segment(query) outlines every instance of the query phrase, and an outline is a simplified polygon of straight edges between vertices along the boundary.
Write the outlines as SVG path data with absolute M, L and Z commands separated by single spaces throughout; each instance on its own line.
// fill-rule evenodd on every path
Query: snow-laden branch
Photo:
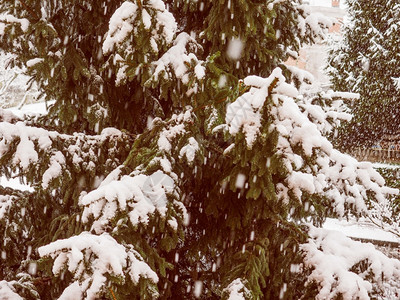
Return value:
M 233 280 L 223 291 L 223 293 L 227 295 L 226 296 L 228 300 L 241 300 L 250 299 L 251 295 L 251 294 L 249 290 L 245 285 L 242 280 L 238 278 L 238 279 Z
M 25 18 L 18 18 L 12 15 L 6 14 L 0 14 L 0 36 L 4 34 L 5 31 L 4 31 L 7 24 L 14 24 L 16 23 L 20 25 L 22 30 L 22 31 L 26 32 L 27 31 L 30 24 L 28 20 Z
M 87 194 L 82 194 L 79 203 L 84 207 L 82 220 L 85 224 L 93 217 L 92 230 L 98 233 L 106 231 L 114 217 L 123 214 L 127 214 L 131 225 L 135 227 L 140 224 L 146 226 L 156 216 L 160 216 L 172 231 L 176 231 L 179 224 L 185 223 L 188 217 L 184 206 L 179 200 L 178 175 L 173 172 L 173 165 L 174 159 L 167 159 L 176 151 L 175 146 L 178 139 L 188 133 L 185 126 L 193 120 L 190 108 L 185 113 L 173 115 L 165 127 L 161 128 L 157 134 L 157 138 L 153 141 L 160 153 L 149 161 L 147 168 L 158 166 L 157 171 L 147 174 L 144 167 L 140 165 L 129 175 L 122 176 L 119 168 L 115 169 L 96 189 Z M 199 150 L 199 145 L 193 137 L 187 137 L 187 143 L 176 153 L 191 164 Z
M 0 220 L 3 219 L 6 214 L 10 208 L 13 204 L 13 202 L 17 200 L 17 197 L 10 195 L 0 195 Z
M 327 29 L 333 25 L 333 18 L 330 18 L 320 13 L 311 13 L 309 7 L 303 5 L 299 5 L 295 7 L 299 12 L 297 16 L 297 22 L 300 35 L 305 36 L 310 35 L 314 38 L 324 38 L 327 32 Z
M 333 106 L 324 107 L 314 103 L 309 99 L 301 96 L 295 87 L 286 83 L 279 67 L 267 78 L 252 76 L 245 78 L 244 83 L 251 86 L 250 90 L 228 105 L 225 119 L 229 133 L 235 136 L 240 132 L 244 134 L 248 149 L 252 147 L 260 137 L 262 131 L 267 134 L 262 126 L 267 120 L 272 123 L 268 129 L 268 135 L 275 131 L 278 135 L 276 147 L 277 154 L 281 157 L 287 172 L 287 178 L 276 186 L 279 199 L 285 203 L 289 203 L 291 195 L 301 201 L 303 194 L 314 195 L 329 199 L 328 203 L 338 216 L 342 216 L 349 211 L 358 214 L 366 214 L 368 210 L 366 203 L 369 199 L 368 192 L 373 194 L 373 202 L 385 204 L 386 200 L 385 196 L 389 194 L 395 194 L 399 191 L 384 186 L 384 179 L 373 169 L 372 164 L 365 162 L 359 162 L 350 156 L 333 149 L 332 145 L 323 134 L 329 133 L 342 121 L 351 118 L 336 101 Z M 349 95 L 324 94 L 320 97 L 330 100 L 339 96 L 353 96 Z
M 19 300 L 23 300 L 23 298 L 19 296 L 16 292 L 14 287 L 9 283 L 6 281 L 2 280 L 1 282 L 0 280 L 0 298 L 3 299 L 10 299 Z
M 70 172 L 71 165 L 77 171 L 85 171 L 94 173 L 102 146 L 107 144 L 108 159 L 107 164 L 109 168 L 114 168 L 122 163 L 122 161 L 125 157 L 118 159 L 118 153 L 128 145 L 126 142 L 130 140 L 129 136 L 116 129 L 110 128 L 104 129 L 100 135 L 92 136 L 77 133 L 73 135 L 61 134 L 55 131 L 49 131 L 45 129 L 29 126 L 22 122 L 17 122 L 14 124 L 6 122 L 0 122 L 0 160 L 7 156 L 8 160 L 3 162 L 3 167 L 8 167 L 14 170 L 18 168 L 23 172 L 27 172 L 34 169 L 39 171 L 42 177 L 40 178 L 35 178 L 36 182 L 41 182 L 43 188 L 48 188 L 53 180 L 60 176 L 67 170 Z M 5 121 L 18 121 L 14 116 L 2 110 L 0 116 Z M 67 146 L 61 148 L 60 143 Z
M 48 256 L 54 259 L 52 271 L 55 275 L 60 276 L 61 272 L 67 270 L 73 274 L 73 281 L 63 292 L 59 299 L 92 299 L 96 299 L 107 286 L 107 277 L 110 275 L 119 277 L 123 279 L 132 281 L 136 285 L 141 277 L 149 280 L 154 283 L 158 283 L 158 276 L 144 261 L 141 255 L 136 251 L 132 245 L 124 246 L 120 244 L 107 233 L 100 235 L 93 235 L 87 232 L 83 232 L 79 235 L 63 240 L 59 240 L 38 249 L 40 256 L 44 257 Z
M 400 263 L 398 260 L 389 258 L 379 251 L 371 244 L 367 244 L 352 240 L 339 232 L 314 227 L 310 225 L 308 233 L 310 237 L 307 243 L 300 246 L 305 256 L 304 261 L 305 267 L 312 270 L 307 284 L 317 283 L 319 290 L 316 299 L 320 300 L 325 299 L 334 299 L 340 295 L 346 300 L 357 299 L 370 299 L 370 295 L 374 288 L 382 292 L 390 293 L 390 289 L 384 287 L 385 283 L 388 279 L 395 280 L 400 280 Z
M 130 221 L 133 226 L 137 226 L 139 223 L 148 224 L 150 215 L 158 212 L 161 217 L 165 217 L 168 207 L 167 194 L 172 194 L 175 187 L 174 181 L 169 175 L 165 174 L 160 170 L 148 176 L 143 174 L 128 176 L 123 176 L 121 179 L 112 181 L 85 195 L 80 199 L 80 203 L 84 208 L 82 220 L 85 224 L 88 220 L 91 215 L 95 220 L 93 223 L 92 228 L 95 232 L 100 233 L 104 231 L 106 226 L 110 224 L 111 220 L 114 219 L 118 212 L 127 212 Z M 175 225 L 169 225 L 175 230 Z M 175 224 L 177 220 L 171 220 Z
M 126 1 L 115 11 L 109 22 L 109 30 L 106 38 L 103 44 L 103 52 L 107 54 L 113 51 L 117 47 L 127 46 L 125 44 L 130 34 L 137 33 L 137 29 L 135 27 L 141 20 L 145 26 L 145 29 L 149 31 L 154 35 L 151 39 L 151 45 L 154 51 L 158 52 L 157 41 L 160 39 L 157 33 L 161 31 L 162 36 L 168 43 L 171 42 L 177 28 L 177 25 L 173 16 L 173 15 L 166 10 L 164 2 L 160 0 L 156 0 L 154 1 L 146 1 L 142 7 L 139 7 L 137 2 L 132 2 Z
M 168 80 L 172 77 L 179 79 L 182 84 L 190 87 L 186 93 L 189 97 L 192 93 L 197 93 L 199 88 L 197 81 L 202 80 L 205 76 L 205 72 L 204 61 L 198 59 L 194 53 L 197 53 L 203 51 L 201 46 L 191 36 L 184 32 L 178 35 L 173 42 L 173 45 L 162 55 L 160 59 L 152 63 L 152 67 L 154 68 L 154 72 L 146 84 L 159 85 L 160 79 Z M 197 80 L 190 83 L 190 78 L 194 78 Z
M 117 66 L 117 73 L 116 84 L 119 85 L 127 80 L 128 67 L 135 67 L 134 76 L 142 72 L 141 68 L 155 58 L 161 50 L 171 43 L 177 31 L 177 24 L 173 15 L 167 10 L 163 1 L 159 0 L 154 0 L 150 1 L 143 1 L 143 3 L 126 1 L 113 14 L 109 22 L 109 29 L 105 40 L 102 47 L 104 54 L 108 55 L 112 54 L 113 64 Z M 143 50 L 143 46 L 148 46 L 149 53 L 143 57 L 139 57 L 139 53 Z M 147 42 L 143 43 L 143 37 L 146 37 Z M 149 58 L 154 54 L 154 58 Z

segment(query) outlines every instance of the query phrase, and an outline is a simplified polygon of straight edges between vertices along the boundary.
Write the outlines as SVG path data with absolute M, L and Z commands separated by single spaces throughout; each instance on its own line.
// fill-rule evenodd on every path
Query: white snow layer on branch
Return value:
M 148 224 L 149 220 L 149 216 L 153 214 L 157 211 L 161 216 L 165 216 L 167 211 L 167 193 L 173 193 L 175 185 L 173 179 L 168 175 L 161 171 L 157 171 L 149 176 L 141 174 L 130 176 L 123 176 L 121 179 L 112 181 L 81 197 L 80 203 L 84 208 L 82 219 L 83 222 L 88 222 L 89 217 L 93 216 L 95 220 L 93 223 L 92 228 L 96 233 L 100 233 L 104 231 L 104 227 L 108 225 L 110 220 L 114 218 L 118 211 L 128 211 L 129 220 L 134 227 L 140 223 Z
M 257 88 L 251 88 L 250 91 L 242 95 L 234 102 L 228 105 L 225 120 L 228 126 L 230 134 L 235 135 L 242 129 L 246 139 L 247 144 L 250 148 L 255 141 L 261 125 L 261 110 L 265 101 L 269 94 L 269 87 L 276 79 L 280 83 L 279 87 L 280 91 L 294 97 L 298 94 L 297 90 L 292 86 L 286 83 L 281 70 L 277 67 L 267 79 L 256 76 L 249 76 L 245 78 L 244 83 L 250 86 L 254 86 Z
M 110 54 L 114 54 L 112 65 L 113 64 L 117 66 L 116 86 L 120 85 L 126 81 L 127 77 L 126 72 L 132 65 L 132 61 L 128 66 L 127 62 L 131 57 L 135 57 L 135 53 L 137 49 L 136 41 L 150 34 L 149 41 L 151 49 L 144 57 L 144 61 L 148 61 L 148 56 L 154 54 L 158 55 L 160 49 L 164 48 L 170 45 L 175 35 L 177 28 L 177 24 L 172 14 L 167 10 L 163 1 L 159 0 L 145 0 L 139 3 L 136 1 L 132 2 L 126 1 L 116 10 L 110 19 L 109 24 L 109 29 L 105 40 L 103 44 L 103 51 L 106 55 Z M 135 74 L 139 74 L 143 66 L 142 62 L 135 66 Z
M 129 274 L 129 278 L 134 284 L 138 283 L 140 278 L 146 278 L 157 284 L 158 280 L 158 276 L 143 260 L 140 254 L 134 250 L 132 245 L 124 246 L 120 244 L 108 234 L 104 233 L 100 235 L 93 235 L 88 232 L 82 232 L 80 235 L 71 237 L 67 239 L 59 240 L 45 246 L 40 247 L 38 251 L 41 257 L 49 256 L 54 259 L 52 271 L 55 275 L 59 275 L 66 268 L 73 276 L 74 282 L 65 289 L 59 299 L 83 299 L 84 292 L 86 295 L 85 299 L 96 299 L 100 292 L 106 288 L 107 275 L 119 276 L 127 280 L 124 274 Z
M 96 149 L 96 145 L 101 144 L 109 138 L 118 139 L 122 139 L 123 135 L 118 129 L 105 128 L 100 135 L 92 136 L 88 136 L 81 134 L 68 135 L 35 127 L 28 126 L 22 122 L 17 122 L 15 125 L 7 122 L 0 122 L 0 158 L 10 151 L 12 143 L 17 141 L 16 150 L 8 164 L 12 167 L 19 167 L 23 170 L 26 171 L 36 163 L 42 162 L 43 157 L 39 157 L 39 152 L 42 151 L 48 152 L 55 151 L 50 159 L 48 168 L 44 171 L 42 181 L 42 187 L 47 188 L 52 180 L 62 175 L 62 171 L 65 164 L 65 158 L 63 153 L 52 150 L 58 140 L 62 140 L 68 145 L 68 153 L 73 159 L 74 164 L 79 165 L 89 155 L 92 161 L 96 156 L 91 147 Z M 88 148 L 87 153 L 81 148 Z M 88 169 L 91 164 L 87 164 Z
M 297 78 L 301 83 L 305 82 L 305 83 L 309 84 L 313 83 L 315 79 L 313 75 L 309 72 L 295 66 L 291 66 L 287 65 L 286 68 L 291 72 L 293 77 Z
M 394 87 L 398 90 L 400 90 L 400 78 L 398 77 L 391 77 L 392 80 L 394 85 L 396 86 Z
M 48 131 L 44 129 L 27 126 L 22 122 L 19 122 L 15 124 L 11 124 L 6 122 L 0 122 L 0 157 L 8 151 L 11 143 L 14 139 L 19 138 L 20 140 L 13 158 L 13 165 L 19 165 L 23 170 L 27 170 L 30 164 L 38 162 L 38 154 L 35 148 L 34 142 L 38 143 L 38 148 L 45 150 L 51 146 L 52 142 L 50 138 L 55 138 L 59 133 Z
M 333 207 L 338 216 L 343 216 L 348 208 L 352 208 L 357 214 L 367 213 L 365 202 L 368 198 L 367 191 L 372 191 L 375 196 L 375 201 L 379 203 L 386 202 L 385 195 L 397 193 L 399 191 L 385 187 L 383 178 L 373 169 L 372 164 L 358 161 L 350 156 L 333 149 L 331 143 L 322 135 L 327 127 L 324 121 L 329 116 L 334 116 L 331 111 L 327 112 L 323 120 L 316 118 L 310 118 L 310 109 L 301 111 L 293 98 L 274 95 L 273 99 L 281 105 L 272 108 L 272 113 L 275 117 L 273 128 L 279 132 L 277 151 L 284 159 L 285 166 L 292 175 L 287 178 L 286 187 L 281 186 L 281 190 L 278 195 L 284 202 L 288 202 L 288 188 L 292 190 L 299 200 L 303 192 L 322 195 L 331 199 Z M 303 166 L 303 161 L 299 160 L 299 156 L 312 156 L 315 150 L 319 155 L 314 166 Z M 300 145 L 303 153 L 294 151 Z
M 0 299 L 7 300 L 23 300 L 23 298 L 18 295 L 15 291 L 14 287 L 6 281 L 5 280 L 1 280 L 3 281 L 0 281 Z
M 179 114 L 175 114 L 171 117 L 170 124 L 165 128 L 163 130 L 160 134 L 157 143 L 158 146 L 161 151 L 170 152 L 172 148 L 171 141 L 179 135 L 186 133 L 185 125 L 184 123 L 192 121 L 191 112 L 191 108 L 183 113 Z
M 21 121 L 21 119 L 9 110 L 0 108 L 0 122 L 6 122 L 10 123 L 18 121 Z
M 186 157 L 187 161 L 192 163 L 195 157 L 195 153 L 199 150 L 199 146 L 197 141 L 192 137 L 190 137 L 187 144 L 181 148 L 180 153 L 179 152 L 180 157 Z
M 100 185 L 98 188 L 87 194 L 83 193 L 80 198 L 80 205 L 84 206 L 82 220 L 84 223 L 89 222 L 90 217 L 95 218 L 91 228 L 98 234 L 105 231 L 109 225 L 111 220 L 119 213 L 123 212 L 127 214 L 130 222 L 134 227 L 140 224 L 147 225 L 152 217 L 157 213 L 164 219 L 172 230 L 177 230 L 177 220 L 169 216 L 168 210 L 172 209 L 177 213 L 184 223 L 188 220 L 186 209 L 182 203 L 176 200 L 171 201 L 169 197 L 178 198 L 178 191 L 175 183 L 178 177 L 172 170 L 171 162 L 167 157 L 171 154 L 173 141 L 183 136 L 186 132 L 185 123 L 190 123 L 192 120 L 191 108 L 184 112 L 180 114 L 174 114 L 159 135 L 157 142 L 161 155 L 154 158 L 148 164 L 149 168 L 155 165 L 159 165 L 160 169 L 149 175 L 143 173 L 142 166 L 139 166 L 129 175 L 122 176 L 119 168 L 109 174 Z M 194 139 L 189 137 L 185 146 L 179 152 L 181 157 L 185 156 L 189 162 L 193 160 L 199 148 L 198 142 Z
M 56 151 L 50 159 L 50 165 L 48 169 L 44 172 L 42 180 L 42 185 L 43 189 L 47 189 L 51 180 L 55 178 L 60 176 L 63 170 L 62 166 L 65 165 L 66 159 L 65 161 L 65 157 L 60 151 Z
M 189 83 L 189 72 L 193 72 L 197 80 L 203 79 L 205 75 L 205 68 L 203 65 L 203 61 L 197 59 L 195 54 L 189 51 L 197 52 L 201 47 L 195 40 L 186 33 L 182 32 L 175 39 L 172 47 L 165 53 L 164 53 L 160 59 L 152 63 L 155 68 L 154 72 L 150 80 L 153 81 L 158 81 L 160 76 L 166 79 L 172 75 L 181 80 L 182 83 L 186 85 Z M 196 83 L 188 93 L 197 92 L 198 87 Z M 188 66 L 192 66 L 192 62 L 194 62 L 193 70 L 188 70 Z
M 332 107 L 323 107 L 313 104 L 310 99 L 298 95 L 297 89 L 286 83 L 281 71 L 278 67 L 272 73 L 270 77 L 266 78 L 251 76 L 245 78 L 244 83 L 252 88 L 227 107 L 226 121 L 230 134 L 235 135 L 241 130 L 244 134 L 248 147 L 252 147 L 259 134 L 262 121 L 262 113 L 265 108 L 269 113 L 268 117 L 273 123 L 269 129 L 270 133 L 274 130 L 278 133 L 277 152 L 283 159 L 284 165 L 290 175 L 285 182 L 277 185 L 278 196 L 283 202 L 289 203 L 289 190 L 300 200 L 303 193 L 314 194 L 329 198 L 332 202 L 333 208 L 339 216 L 343 216 L 349 209 L 358 214 L 367 213 L 367 208 L 365 202 L 368 198 L 367 191 L 373 192 L 376 202 L 383 204 L 387 201 L 384 197 L 388 194 L 395 194 L 399 191 L 384 186 L 384 179 L 373 169 L 372 164 L 358 161 L 350 156 L 334 150 L 332 145 L 322 134 L 330 132 L 341 119 L 347 119 L 351 117 L 339 107 L 342 102 L 335 100 Z M 303 158 L 313 156 L 316 152 L 318 156 L 314 165 L 306 165 Z M 338 95 L 326 94 L 322 96 L 331 99 Z M 273 100 L 265 103 L 269 95 Z
M 17 198 L 13 196 L 9 195 L 0 195 L 0 221 L 5 216 L 11 206 L 12 206 L 13 202 L 17 200 Z
M 109 24 L 109 28 L 106 39 L 103 44 L 103 51 L 106 55 L 113 51 L 115 47 L 119 47 L 125 43 L 129 35 L 136 30 L 139 25 L 139 22 L 143 22 L 145 29 L 152 32 L 151 44 L 154 50 L 157 54 L 156 42 L 161 38 L 168 43 L 171 42 L 177 29 L 177 24 L 172 14 L 166 10 L 164 2 L 160 0 L 149 0 L 143 2 L 142 8 L 138 6 L 136 0 L 134 3 L 126 1 L 116 10 L 110 19 Z M 158 32 L 161 32 L 162 37 L 158 37 Z M 137 20 L 140 15 L 142 16 L 142 20 Z
M 248 288 L 247 289 L 240 278 L 233 280 L 223 291 L 229 295 L 230 296 L 226 299 L 229 300 L 242 300 L 249 299 L 249 298 L 251 294 Z
M 352 117 L 352 115 L 346 112 L 345 106 L 343 100 L 332 100 L 331 105 L 327 106 L 321 106 L 313 104 L 313 98 L 304 97 L 302 100 L 297 102 L 298 105 L 307 118 L 314 123 L 322 134 L 326 134 L 331 133 L 333 129 L 338 127 L 343 120 L 350 121 Z M 321 97 L 328 99 L 332 99 L 328 93 L 323 92 Z M 343 99 L 347 99 L 349 98 L 341 97 Z
M 22 31 L 26 32 L 27 31 L 29 26 L 29 22 L 27 19 L 23 18 L 17 18 L 14 16 L 6 14 L 0 14 L 0 36 L 4 34 L 4 30 L 5 28 L 4 23 L 16 23 L 20 24 Z
M 32 67 L 44 61 L 44 59 L 42 58 L 35 58 L 28 60 L 26 63 L 27 67 Z
M 328 28 L 330 28 L 333 24 L 332 19 L 320 13 L 311 13 L 310 8 L 305 5 L 297 5 L 297 11 L 305 13 L 297 13 L 297 22 L 299 30 L 301 35 L 305 36 L 310 30 L 313 37 L 320 37 L 324 38 Z
M 382 289 L 385 279 L 392 278 L 396 278 L 400 281 L 400 263 L 398 260 L 389 258 L 379 251 L 370 243 L 367 244 L 352 240 L 339 232 L 314 227 L 310 224 L 310 229 L 308 233 L 310 238 L 306 244 L 302 244 L 300 247 L 304 254 L 304 266 L 313 270 L 308 278 L 308 285 L 315 281 L 319 286 L 319 291 L 316 300 L 329 299 L 335 299 L 340 295 L 346 300 L 351 300 L 356 299 L 365 300 L 370 299 L 369 294 L 373 290 L 373 283 Z
M 124 2 L 114 13 L 110 19 L 109 24 L 109 28 L 106 39 L 103 44 L 103 52 L 106 54 L 113 51 L 114 47 L 119 45 L 123 43 L 130 33 L 134 28 L 134 24 L 133 24 L 137 14 L 138 7 L 136 3 L 128 2 Z

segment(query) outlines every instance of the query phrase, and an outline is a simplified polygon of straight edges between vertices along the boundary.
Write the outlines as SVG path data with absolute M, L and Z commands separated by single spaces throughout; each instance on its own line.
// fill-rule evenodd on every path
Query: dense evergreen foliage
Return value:
M 362 0 L 351 0 L 346 2 L 348 6 L 348 19 L 344 26 L 342 39 L 339 43 L 335 42 L 330 53 L 329 64 L 327 69 L 333 83 L 333 87 L 339 90 L 360 93 L 361 98 L 353 106 L 354 117 L 352 122 L 343 129 L 342 136 L 338 140 L 342 145 L 348 148 L 363 144 L 369 146 L 378 142 L 386 135 L 398 134 L 400 106 L 399 107 L 400 87 L 399 83 L 400 73 L 399 64 L 400 58 L 399 54 L 400 46 L 398 38 L 399 30 L 400 7 L 397 1 L 377 0 L 372 1 Z
M 398 189 L 400 188 L 400 171 L 396 164 L 392 166 L 382 167 L 377 169 L 377 170 L 385 180 L 387 186 Z M 387 223 L 398 223 L 399 219 L 400 203 L 400 195 L 396 195 L 395 197 L 394 195 L 390 201 L 392 214 L 389 219 L 388 217 Z
M 326 216 L 365 215 L 384 204 L 386 195 L 395 193 L 371 167 L 336 151 L 325 136 L 350 116 L 344 112 L 341 95 L 333 92 L 302 96 L 290 82 L 296 77 L 299 84 L 306 74 L 282 65 L 289 55 L 295 56 L 301 44 L 322 36 L 329 22 L 308 14 L 306 8 L 297 1 L 171 1 L 152 0 L 120 1 L 46 1 L 40 0 L 12 1 L 2 0 L 0 6 L 0 48 L 15 54 L 15 64 L 27 67 L 27 73 L 36 81 L 47 100 L 55 99 L 47 116 L 32 116 L 22 120 L 6 111 L 0 111 L 0 172 L 8 177 L 19 177 L 35 189 L 32 193 L 0 188 L 0 227 L 5 239 L 1 246 L 0 293 L 32 299 L 166 299 L 231 299 L 236 296 L 245 299 L 295 299 L 361 297 L 384 292 L 382 278 L 400 277 L 400 262 L 362 251 L 338 272 L 321 264 L 329 256 L 347 259 L 320 226 Z M 346 248 L 354 244 L 345 240 Z

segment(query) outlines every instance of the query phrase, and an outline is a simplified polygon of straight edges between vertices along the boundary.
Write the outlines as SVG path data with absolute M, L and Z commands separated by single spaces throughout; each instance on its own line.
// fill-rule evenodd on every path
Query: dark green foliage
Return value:
M 400 45 L 398 39 L 399 29 L 397 25 L 400 15 L 400 7 L 396 1 L 376 0 L 372 1 L 362 0 L 352 0 L 347 2 L 350 22 L 344 27 L 342 40 L 338 45 L 334 45 L 330 53 L 327 70 L 333 84 L 333 88 L 339 90 L 360 93 L 360 99 L 355 102 L 352 108 L 354 115 L 352 122 L 342 129 L 337 142 L 348 149 L 358 145 L 364 145 L 371 146 L 380 140 L 386 135 L 398 134 L 400 109 L 399 102 L 400 92 L 397 80 L 400 76 L 399 61 Z
M 17 54 L 18 60 L 14 63 L 21 65 L 34 58 L 39 58 L 44 60 L 28 69 L 28 73 L 38 84 L 46 100 L 58 99 L 50 111 L 48 123 L 62 126 L 64 132 L 100 132 L 103 128 L 120 124 L 119 128 L 137 132 L 143 130 L 147 120 L 142 101 L 144 96 L 141 87 L 136 83 L 119 87 L 115 86 L 115 74 L 103 68 L 106 59 L 103 55 L 101 49 L 105 34 L 108 29 L 108 22 L 115 9 L 119 7 L 122 1 L 108 1 L 100 3 L 90 3 L 90 1 L 48 1 L 45 6 L 39 1 L 2 1 L 2 8 L 14 13 L 20 18 L 27 18 L 32 25 L 24 33 L 19 26 L 10 26 L 6 29 L 6 33 L 0 37 L 2 49 Z M 146 111 L 152 110 L 150 105 Z
M 386 167 L 378 168 L 377 170 L 382 176 L 385 180 L 387 186 L 398 189 L 400 188 L 400 171 L 398 167 L 392 166 L 394 167 L 384 168 Z M 400 196 L 396 194 L 396 196 L 391 197 L 390 201 L 391 205 L 390 209 L 392 213 L 392 215 L 390 219 L 385 221 L 390 223 L 394 221 L 394 222 L 398 222 L 399 220 L 400 204 Z
M 300 2 L 296 1 L 289 3 L 284 2 L 272 5 L 272 1 L 269 3 L 255 0 L 249 1 L 234 0 L 206 1 L 168 0 L 164 2 L 169 4 L 173 13 L 184 22 L 180 24 L 183 31 L 195 33 L 199 38 L 206 54 L 221 51 L 222 55 L 218 57 L 216 61 L 225 70 L 229 69 L 229 74 L 242 78 L 249 74 L 268 76 L 276 66 L 283 66 L 283 62 L 287 60 L 289 56 L 287 49 L 298 51 L 303 43 L 312 42 L 318 35 L 307 26 L 304 33 L 301 32 L 301 27 L 297 26 L 299 16 L 307 17 L 303 8 L 299 7 Z M 242 40 L 245 49 L 238 60 L 230 58 L 226 51 L 232 38 Z M 299 40 L 295 39 L 301 36 Z
M 80 214 L 81 210 L 78 205 L 79 194 L 88 187 L 96 187 L 104 174 L 109 172 L 122 163 L 129 152 L 131 138 L 127 135 L 106 137 L 100 141 L 95 137 L 91 137 L 82 134 L 73 136 L 61 135 L 53 131 L 49 141 L 49 148 L 43 149 L 40 144 L 40 139 L 34 140 L 34 147 L 41 158 L 27 170 L 13 163 L 13 155 L 20 140 L 17 136 L 8 141 L 9 149 L 4 151 L 0 161 L 4 175 L 18 174 L 24 178 L 25 182 L 35 188 L 35 192 L 23 192 L 0 187 L 0 196 L 2 201 L 12 201 L 12 205 L 3 207 L 4 211 L 2 228 L 6 237 L 0 248 L 6 259 L 2 264 L 0 278 L 9 280 L 14 279 L 12 274 L 17 274 L 22 271 L 28 271 L 30 261 L 34 261 L 39 258 L 35 249 L 41 246 L 62 238 L 66 238 L 79 233 L 86 229 L 80 221 Z M 54 298 L 64 289 L 60 287 L 48 291 L 48 283 L 51 273 L 51 265 L 47 259 L 47 271 L 43 268 L 44 264 L 38 263 L 39 275 L 33 282 L 41 295 L 41 299 Z M 62 173 L 44 184 L 42 179 L 49 165 L 53 164 L 53 158 L 57 155 L 64 157 L 66 164 L 62 169 Z M 51 278 L 51 284 L 65 286 L 66 282 Z M 47 131 L 37 128 L 42 135 Z

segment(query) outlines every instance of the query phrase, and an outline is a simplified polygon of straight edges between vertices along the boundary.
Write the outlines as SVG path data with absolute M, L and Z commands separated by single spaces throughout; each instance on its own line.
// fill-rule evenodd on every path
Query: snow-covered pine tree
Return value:
M 385 135 L 397 134 L 400 126 L 399 119 L 400 107 L 398 99 L 400 95 L 400 89 L 399 80 L 400 76 L 399 61 L 400 44 L 397 38 L 399 33 L 400 7 L 397 1 L 375 0 L 371 1 L 363 0 L 348 0 L 347 5 L 348 16 L 343 29 L 343 35 L 339 43 L 335 41 L 330 52 L 327 70 L 335 89 L 343 91 L 358 92 L 362 98 L 353 105 L 354 118 L 341 132 L 343 138 L 337 139 L 347 148 L 361 144 L 370 145 L 377 142 Z
M 361 163 L 335 150 L 325 137 L 344 119 L 349 119 L 338 94 L 301 95 L 289 81 L 309 76 L 281 64 L 303 44 L 323 35 L 328 21 L 308 14 L 306 7 L 297 1 L 163 1 L 159 0 L 113 1 L 10 1 L 0 2 L 0 46 L 16 55 L 15 63 L 23 65 L 38 84 L 46 98 L 57 100 L 46 116 L 21 119 L 4 110 L 0 110 L 0 162 L 2 174 L 8 177 L 20 177 L 35 189 L 31 193 L 4 188 L 0 190 L 0 227 L 4 237 L 1 246 L 0 294 L 3 298 L 52 299 L 191 299 L 294 299 L 367 298 L 371 294 L 386 293 L 384 279 L 400 277 L 400 263 L 383 255 L 370 246 L 359 252 L 353 250 L 360 245 L 347 238 L 326 232 L 319 227 L 327 215 L 368 214 L 370 208 L 385 203 L 385 195 L 397 192 L 384 186 L 384 181 L 370 164 Z

